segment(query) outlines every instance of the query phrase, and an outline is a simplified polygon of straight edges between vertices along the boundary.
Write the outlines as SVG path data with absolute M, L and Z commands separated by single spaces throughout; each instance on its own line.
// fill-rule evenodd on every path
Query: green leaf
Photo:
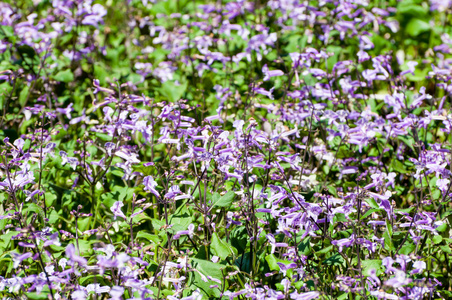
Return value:
M 439 232 L 444 232 L 446 231 L 448 227 L 447 223 L 444 223 L 442 224 L 436 228 L 436 231 Z
M 444 252 L 448 254 L 452 254 L 452 252 L 451 248 L 447 245 L 443 245 L 439 247 L 441 248 L 440 249 Z
M 219 238 L 217 233 L 215 232 L 212 236 L 212 240 L 210 246 L 213 253 L 215 255 L 219 257 L 223 260 L 227 258 L 230 255 L 236 256 L 237 254 L 237 249 L 231 246 L 227 243 Z
M 362 214 L 361 220 L 363 220 L 373 213 L 375 212 L 379 212 L 384 210 L 382 209 L 378 209 L 372 208 L 374 209 L 369 209 L 363 216 Z
M 387 218 L 386 221 L 386 226 L 388 233 L 392 238 L 393 235 L 393 229 L 391 224 L 389 220 Z
M 341 213 L 336 213 L 334 216 L 333 220 L 335 223 L 340 222 L 346 222 L 347 220 L 345 214 Z
M 298 246 L 298 249 L 300 253 L 307 256 L 308 255 L 312 252 L 310 244 L 310 239 L 311 238 L 307 237 L 300 241 L 300 242 Z
M 439 244 L 443 241 L 443 237 L 439 235 L 435 235 L 437 236 L 434 236 L 432 240 L 434 244 Z
M 428 22 L 418 19 L 413 19 L 412 18 L 405 28 L 406 32 L 413 37 L 415 37 L 424 32 L 430 31 L 431 28 Z
M 45 198 L 46 206 L 48 207 L 53 206 L 57 198 L 57 197 L 54 193 L 48 192 L 45 193 Z
M 186 203 L 183 203 L 182 205 L 178 207 L 175 213 L 171 216 L 169 220 L 169 224 L 174 225 L 171 227 L 171 231 L 175 232 L 184 230 L 188 230 L 187 229 L 190 223 L 192 223 L 192 218 L 190 212 L 187 207 Z
M 27 299 L 38 300 L 42 300 L 49 299 L 51 296 L 49 292 L 44 292 L 38 293 L 34 292 L 30 292 L 25 294 Z
M 220 264 L 205 260 L 193 258 L 192 257 L 191 262 L 192 266 L 202 274 L 202 275 L 211 277 L 216 279 L 222 281 L 223 277 L 223 273 L 222 269 L 227 266 Z M 210 285 L 218 285 L 216 281 L 209 280 L 205 282 L 200 275 L 195 272 L 195 280 L 193 284 L 201 289 L 207 296 L 219 298 L 221 295 L 219 288 L 211 288 Z
M 319 254 L 323 254 L 331 252 L 332 249 L 333 251 L 334 247 L 335 246 L 331 245 L 327 247 L 320 250 L 314 253 Z
M 397 6 L 397 14 L 409 16 L 422 17 L 427 15 L 428 14 L 428 10 L 421 6 L 416 4 L 411 1 L 401 1 Z
M 327 259 L 323 261 L 324 264 L 334 266 L 336 265 L 341 266 L 345 266 L 345 261 L 343 257 L 338 253 L 336 253 Z
M 370 275 L 369 271 L 373 269 L 377 270 L 377 271 L 381 268 L 382 264 L 382 262 L 381 260 L 377 260 L 373 259 L 375 260 L 365 260 L 361 261 L 362 268 L 363 270 L 363 274 L 364 276 L 368 276 Z
M 367 198 L 365 201 L 368 203 L 371 208 L 376 209 L 380 209 L 379 205 L 378 204 L 373 198 Z
M 290 264 L 291 262 L 286 260 L 278 259 L 274 254 L 270 254 L 265 256 L 265 259 L 271 271 L 278 271 L 280 270 L 280 266 L 276 263 Z
M 396 159 L 393 159 L 391 165 L 392 169 L 397 172 L 400 173 L 405 174 L 409 172 L 405 167 L 403 163 Z
M 71 70 L 67 69 L 66 70 L 58 72 L 54 77 L 55 80 L 58 81 L 67 83 L 70 82 L 74 81 L 74 76 Z
M 136 238 L 139 239 L 141 238 L 146 240 L 151 241 L 156 244 L 158 244 L 162 241 L 161 240 L 158 235 L 151 234 L 143 231 L 139 231 L 137 234 Z
M 179 101 L 185 92 L 188 85 L 186 81 L 186 83 L 177 85 L 170 81 L 166 81 L 159 90 L 160 93 L 167 98 L 170 102 L 175 102 Z
M 40 215 L 44 215 L 44 212 L 42 208 L 36 204 L 34 203 L 29 203 L 24 211 L 26 211 L 28 213 L 36 213 Z
M 29 91 L 29 87 L 27 86 L 25 86 L 22 90 L 19 95 L 19 104 L 23 107 L 26 103 L 24 102 L 26 102 Z
M 395 250 L 391 236 L 388 231 L 387 229 L 383 234 L 384 242 L 384 248 L 389 251 Z
M 220 195 L 217 193 L 215 193 L 213 197 L 213 206 L 216 207 L 224 207 L 226 208 L 231 206 L 232 205 L 235 194 L 233 191 L 229 191 L 224 195 L 222 197 L 216 198 L 215 197 L 216 194 Z
M 417 247 L 413 244 L 408 242 L 405 242 L 401 249 L 400 247 L 399 253 L 401 254 L 408 255 L 412 253 L 415 249 Z
M 32 58 L 37 55 L 36 54 L 35 50 L 30 46 L 28 45 L 20 45 L 22 46 L 18 46 L 17 49 L 19 53 L 26 57 L 27 55 L 30 58 Z

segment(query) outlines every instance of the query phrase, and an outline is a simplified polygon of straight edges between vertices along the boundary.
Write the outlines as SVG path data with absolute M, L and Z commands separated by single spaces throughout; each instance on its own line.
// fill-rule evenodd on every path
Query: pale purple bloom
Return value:
M 444 193 L 447 191 L 450 181 L 449 179 L 438 179 L 436 182 L 436 184 L 443 194 Z
M 377 290 L 373 291 L 371 291 L 370 294 L 378 299 L 386 299 L 397 300 L 400 298 L 396 295 L 387 293 L 383 291 Z
M 110 291 L 109 293 L 111 297 L 112 300 L 119 300 L 123 298 L 121 297 L 124 293 L 124 288 L 120 286 L 113 286 Z
M 86 266 L 87 262 L 87 260 L 86 259 L 75 254 L 75 247 L 73 244 L 69 244 L 66 248 L 66 249 L 65 253 L 67 257 L 69 257 L 71 264 L 73 265 L 74 262 L 76 262 L 80 265 L 82 266 Z
M 189 237 L 193 237 L 194 230 L 194 226 L 195 225 L 191 224 L 188 226 L 188 230 L 184 230 L 176 232 L 176 233 L 173 237 L 174 240 L 178 239 L 183 235 L 188 235 Z
M 111 208 L 110 208 L 113 213 L 115 217 L 114 217 L 116 220 L 116 217 L 121 217 L 125 219 L 127 219 L 127 218 L 123 212 L 121 211 L 121 207 L 125 206 L 124 205 L 122 201 L 116 201 Z
M 392 278 L 386 281 L 385 284 L 386 285 L 396 288 L 404 286 L 410 283 L 412 280 L 406 277 L 406 273 L 405 272 L 400 270 L 396 270 L 395 272 L 395 276 Z
M 274 70 L 270 71 L 267 66 L 267 64 L 265 64 L 262 69 L 262 71 L 265 76 L 263 80 L 266 81 L 268 81 L 270 78 L 284 75 L 284 72 L 280 70 Z
M 277 243 L 274 236 L 271 234 L 267 234 L 266 237 L 268 240 L 271 246 L 272 246 L 271 253 L 272 255 L 275 251 L 276 247 L 288 247 L 288 244 L 286 243 Z
M 419 274 L 423 272 L 426 268 L 426 263 L 423 261 L 418 261 L 420 260 L 413 262 L 413 268 L 414 268 L 411 272 L 411 274 Z
M 152 193 L 158 198 L 160 198 L 160 196 L 158 192 L 158 191 L 154 188 L 158 186 L 157 182 L 155 181 L 154 180 L 152 176 L 147 176 L 143 178 L 143 183 L 145 186 L 144 190 Z
M 97 283 L 95 284 L 89 284 L 86 286 L 86 290 L 89 294 L 89 292 L 93 292 L 97 294 L 100 294 L 109 292 L 111 288 L 108 286 L 99 286 L 101 285 Z
M 290 298 L 296 300 L 305 300 L 318 299 L 320 295 L 320 293 L 315 291 L 303 293 L 299 293 L 296 291 L 294 291 L 294 292 L 290 294 Z
M 291 263 L 286 265 L 286 264 L 279 262 L 277 262 L 277 264 L 280 268 L 280 272 L 282 272 L 284 277 L 285 275 L 286 277 L 287 270 L 297 268 L 297 264 L 295 263 Z
M 13 259 L 14 263 L 13 268 L 17 268 L 22 262 L 22 261 L 31 257 L 32 255 L 31 251 L 20 255 L 16 253 L 12 253 L 13 255 Z
M 346 247 L 350 247 L 354 245 L 355 241 L 355 237 L 353 234 L 348 238 L 341 239 L 339 240 L 335 240 L 331 242 L 332 244 L 337 246 L 339 248 L 339 252 L 342 252 L 343 248 Z
M 418 65 L 418 62 L 412 61 L 408 62 L 407 61 L 408 70 L 401 72 L 400 75 L 405 75 L 409 73 L 412 73 L 410 74 L 414 75 L 415 67 L 416 66 Z

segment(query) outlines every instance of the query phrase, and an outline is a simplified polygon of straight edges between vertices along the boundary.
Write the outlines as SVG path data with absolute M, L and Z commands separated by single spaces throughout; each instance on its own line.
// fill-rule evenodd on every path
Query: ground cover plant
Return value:
M 452 297 L 451 231 L 452 59 L 452 1 L 377 0 L 161 1 L 22 0 L 0 2 L 0 294 L 3 299 L 446 299 Z

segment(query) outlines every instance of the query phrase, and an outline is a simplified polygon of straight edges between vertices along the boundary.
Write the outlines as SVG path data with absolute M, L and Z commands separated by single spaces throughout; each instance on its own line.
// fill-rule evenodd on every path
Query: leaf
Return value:
M 335 254 L 327 259 L 323 261 L 324 264 L 333 266 L 337 265 L 339 266 L 343 266 L 345 265 L 345 261 L 343 257 L 338 253 Z
M 384 242 L 384 249 L 391 251 L 395 249 L 393 244 L 391 236 L 390 237 L 389 233 L 387 229 L 383 234 Z
M 375 260 L 365 260 L 361 261 L 361 265 L 363 270 L 363 275 L 366 276 L 370 276 L 370 275 L 369 271 L 373 269 L 377 270 L 377 271 L 381 268 L 382 264 L 382 260 L 377 260 L 373 259 Z
M 242 227 L 234 227 L 231 232 L 230 235 L 230 241 L 231 245 L 240 251 L 241 253 L 245 251 L 248 241 L 249 236 L 248 235 L 245 226 L 240 226 Z
M 167 81 L 162 84 L 162 86 L 159 90 L 160 93 L 167 98 L 170 102 L 175 102 L 179 101 L 182 96 L 185 92 L 188 85 L 187 83 L 177 85 L 170 81 Z
M 192 266 L 202 274 L 218 280 L 222 281 L 223 275 L 222 269 L 227 266 L 221 264 L 215 263 L 205 260 L 193 258 L 191 261 L 192 262 Z M 207 296 L 219 298 L 221 295 L 219 288 L 210 288 L 211 285 L 219 285 L 219 283 L 211 280 L 205 282 L 200 275 L 195 272 L 195 281 L 193 284 L 201 289 Z
M 393 159 L 391 165 L 392 169 L 397 172 L 403 174 L 409 173 L 410 172 L 406 169 L 404 164 L 398 160 L 397 159 Z
M 23 107 L 26 103 L 24 102 L 26 102 L 29 91 L 29 87 L 27 86 L 25 86 L 22 90 L 19 95 L 19 104 Z
M 55 80 L 58 81 L 67 83 L 70 82 L 74 81 L 74 76 L 71 70 L 67 69 L 68 70 L 61 71 L 57 73 L 54 77 Z
M 217 233 L 215 232 L 212 236 L 212 240 L 210 245 L 212 252 L 223 260 L 227 258 L 230 255 L 236 256 L 237 254 L 237 249 L 231 246 L 230 245 L 219 238 Z
M 24 211 L 28 212 L 26 213 L 32 212 L 36 213 L 40 215 L 44 215 L 44 212 L 42 208 L 36 204 L 34 203 L 29 203 Z
M 411 1 L 400 1 L 397 7 L 397 14 L 420 17 L 426 16 L 428 14 L 428 10 L 421 6 L 416 4 Z
M 30 293 L 26 293 L 26 298 L 29 299 L 38 300 L 42 300 L 49 299 L 51 296 L 49 292 L 43 292 L 39 293 L 33 292 L 28 292 Z
M 315 252 L 317 254 L 323 254 L 331 252 L 331 249 L 332 251 L 334 247 L 335 246 L 331 245 L 327 247 Z
M 389 220 L 387 218 L 386 221 L 386 226 L 388 233 L 392 238 L 393 235 L 393 229 L 391 224 Z
M 377 203 L 373 198 L 367 198 L 365 201 L 368 203 L 371 208 L 376 209 L 380 209 L 380 207 Z
M 341 213 L 336 213 L 334 216 L 333 220 L 335 223 L 340 222 L 346 222 L 347 220 L 345 214 Z
M 146 240 L 151 241 L 156 244 L 159 244 L 161 242 L 161 238 L 160 240 L 159 236 L 142 231 L 139 231 L 136 237 L 138 239 L 140 239 L 141 238 Z
M 18 46 L 17 49 L 20 54 L 25 56 L 25 55 L 29 57 L 30 58 L 32 58 L 36 56 L 36 54 L 35 49 L 28 45 L 20 45 L 22 46 Z
M 446 231 L 448 227 L 447 223 L 444 223 L 442 224 L 436 228 L 436 231 L 439 232 L 444 232 Z
M 417 247 L 413 244 L 408 242 L 405 242 L 401 249 L 400 247 L 399 254 L 401 254 L 408 255 L 412 253 L 415 249 Z
M 270 254 L 266 256 L 265 259 L 266 260 L 271 271 L 278 271 L 280 270 L 280 266 L 277 263 L 279 262 L 277 258 L 276 258 L 274 254 Z
M 57 197 L 54 193 L 48 192 L 45 193 L 45 198 L 46 206 L 49 207 L 53 206 L 57 198 Z
M 401 140 L 403 142 L 408 146 L 409 146 L 412 151 L 415 151 L 414 144 L 414 139 L 399 135 L 397 138 Z
M 434 244 L 440 244 L 443 240 L 442 236 L 439 235 L 435 235 L 437 236 L 434 236 L 432 240 Z
M 301 241 L 298 246 L 298 249 L 300 253 L 306 256 L 310 254 L 312 252 L 310 244 L 310 239 L 311 238 L 307 237 L 302 240 Z
M 365 219 L 366 218 L 370 215 L 375 212 L 383 211 L 383 209 L 378 209 L 372 208 L 374 209 L 369 209 L 363 216 L 362 214 L 361 220 Z
M 440 246 L 440 249 L 444 252 L 450 254 L 452 254 L 452 251 L 448 245 L 442 245 L 444 246 Z
M 419 19 L 412 19 L 407 25 L 405 28 L 406 32 L 410 35 L 414 37 L 415 37 L 424 32 L 430 31 L 431 28 L 430 27 L 429 23 Z
M 218 199 L 215 199 L 215 194 L 216 194 L 220 195 L 217 193 L 214 194 L 213 203 L 213 207 L 224 207 L 226 208 L 231 206 L 232 205 L 235 194 L 233 191 L 230 191 Z

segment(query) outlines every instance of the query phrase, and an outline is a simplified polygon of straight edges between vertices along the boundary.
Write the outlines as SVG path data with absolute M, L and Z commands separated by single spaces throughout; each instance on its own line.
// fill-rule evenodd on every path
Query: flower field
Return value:
M 19 0 L 0 2 L 0 299 L 185 299 L 295 299 L 452 299 L 452 0 L 214 0 Z

